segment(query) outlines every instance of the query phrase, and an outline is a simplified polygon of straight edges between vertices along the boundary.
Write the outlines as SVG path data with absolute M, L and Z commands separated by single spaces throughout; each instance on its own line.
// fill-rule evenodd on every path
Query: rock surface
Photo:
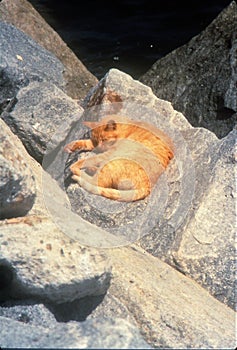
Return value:
M 0 182 L 0 219 L 8 218 L 16 216 L 24 216 L 33 206 L 36 194 L 35 183 L 33 172 L 28 166 L 28 164 L 24 158 L 24 152 L 26 153 L 24 147 L 15 134 L 14 136 L 6 124 L 0 119 L 0 171 L 1 175 Z
M 236 284 L 235 265 L 236 207 L 236 186 L 235 173 L 237 160 L 235 153 L 235 144 L 237 136 L 237 132 L 233 131 L 221 142 L 218 148 L 216 162 L 211 166 L 212 173 L 212 177 L 208 187 L 183 232 L 181 236 L 175 241 L 170 258 L 170 262 L 176 266 L 185 274 L 189 275 L 203 286 L 209 290 L 211 294 L 234 309 L 236 305 Z M 210 156 L 209 161 L 214 157 Z
M 3 317 L 0 317 L 1 330 L 0 331 L 1 337 L 0 342 L 0 346 L 4 348 L 16 348 L 20 346 L 26 348 L 55 348 L 59 349 L 64 348 L 93 349 L 97 348 L 106 349 L 112 349 L 116 348 L 123 349 L 149 349 L 150 347 L 141 337 L 138 330 L 135 327 L 124 320 L 119 319 L 111 320 L 98 320 L 96 319 L 87 321 L 79 324 L 75 322 L 70 322 L 66 324 L 60 323 L 51 328 L 32 326 Z
M 237 6 L 235 1 L 232 1 L 228 7 L 200 34 L 192 39 L 185 45 L 173 51 L 163 58 L 157 61 L 147 73 L 141 77 L 141 81 L 152 88 L 156 96 L 172 102 L 174 108 L 183 113 L 193 126 L 202 126 L 214 132 L 218 137 L 222 137 L 226 136 L 228 132 L 232 130 L 236 122 L 236 114 L 237 110 L 236 103 L 237 99 L 236 90 L 237 73 L 236 70 L 236 50 L 237 48 L 236 39 Z
M 39 162 L 42 163 L 44 155 L 50 142 L 56 131 L 60 126 L 65 125 L 70 126 L 75 119 L 77 120 L 82 112 L 82 108 L 73 100 L 69 97 L 60 89 L 55 85 L 49 82 L 31 82 L 29 85 L 21 89 L 16 96 L 16 98 L 10 103 L 2 114 L 2 118 L 9 126 L 14 133 L 18 135 L 26 148 L 29 154 Z M 61 140 L 57 139 L 57 145 L 66 138 L 64 134 Z
M 193 348 L 204 349 L 213 349 L 235 348 L 235 312 L 212 297 L 202 288 L 188 277 L 184 276 L 157 258 L 153 257 L 134 245 L 127 248 L 119 248 L 113 251 L 109 250 L 111 261 L 113 268 L 113 277 L 110 289 L 110 293 L 123 303 L 136 320 L 139 328 L 144 335 L 147 341 L 155 347 L 181 349 Z
M 47 50 L 51 52 L 61 61 L 65 68 L 63 72 L 63 76 L 66 83 L 63 90 L 71 97 L 75 99 L 82 100 L 92 86 L 96 84 L 97 80 L 86 68 L 55 31 L 51 28 L 30 3 L 25 0 L 2 0 L 0 4 L 0 19 L 12 24 L 17 28 L 21 30 L 28 35 Z
M 108 111 L 115 108 L 120 108 L 120 112 L 128 111 L 135 118 L 142 118 L 165 129 L 172 135 L 175 146 L 175 160 L 167 170 L 167 194 L 160 191 L 166 184 L 161 182 L 154 198 L 150 197 L 151 211 L 146 211 L 148 206 L 145 200 L 138 203 L 130 203 L 125 210 L 119 212 L 118 219 L 107 210 L 106 221 L 101 220 L 105 214 L 105 204 L 102 211 L 95 200 L 87 218 L 84 213 L 84 218 L 105 228 L 113 223 L 112 230 L 115 225 L 125 221 L 130 209 L 135 215 L 135 221 L 133 218 L 133 227 L 135 231 L 140 233 L 140 245 L 149 252 L 171 264 L 199 282 L 221 301 L 234 308 L 235 304 L 234 288 L 235 286 L 234 239 L 235 205 L 233 175 L 235 164 L 233 153 L 235 133 L 231 134 L 221 141 L 211 132 L 202 128 L 192 128 L 187 122 L 183 115 L 174 110 L 169 102 L 160 100 L 153 95 L 151 89 L 132 79 L 126 74 L 113 69 L 106 76 L 91 92 L 85 100 L 85 106 L 90 106 L 93 112 L 92 104 L 105 106 L 96 109 L 99 112 L 104 109 Z M 206 246 L 201 239 L 199 243 L 194 237 L 202 227 L 199 235 L 217 237 L 217 240 L 211 240 Z M 141 233 L 148 221 L 150 226 L 150 234 Z M 185 247 L 185 256 L 180 250 L 181 260 L 177 256 L 177 252 L 184 243 Z M 195 247 L 199 250 L 199 254 L 194 254 L 190 242 L 195 240 Z M 112 93 L 120 102 L 116 103 L 110 98 Z M 78 188 L 76 192 L 76 202 L 80 201 Z M 164 199 L 164 206 L 160 206 L 160 198 Z M 78 210 L 83 211 L 83 203 L 81 202 Z M 73 188 L 69 193 L 69 198 L 73 197 Z M 210 216 L 211 207 L 215 208 L 212 216 Z M 100 209 L 101 217 L 94 209 Z M 222 187 L 219 201 L 217 195 Z M 184 264 L 185 268 L 182 268 L 182 260 L 184 256 Z M 227 154 L 229 154 L 227 163 L 225 159 Z M 219 223 L 220 218 L 226 218 Z M 212 228 L 209 234 L 207 228 Z M 185 241 L 186 233 L 189 238 Z M 218 188 L 216 193 L 213 188 Z M 192 266 L 201 267 L 196 269 Z M 141 218 L 144 218 L 141 225 Z M 132 103 L 130 108 L 128 103 Z
M 61 88 L 65 87 L 65 82 L 63 76 L 64 65 L 52 54 L 48 51 L 44 49 L 25 34 L 6 22 L 0 22 L 0 47 L 1 51 L 0 72 L 1 76 L 0 103 L 0 113 L 9 102 L 15 97 L 20 88 L 27 86 L 30 82 L 35 81 L 41 82 L 44 81 L 49 81 Z
M 68 210 L 68 201 L 63 191 L 58 187 L 56 182 L 45 174 L 46 177 L 42 187 L 42 176 L 44 172 L 35 166 L 36 161 L 29 156 L 21 143 L 1 119 L 2 126 L 1 131 L 7 135 L 9 151 L 13 152 L 16 146 L 19 150 L 20 154 L 18 161 L 22 160 L 26 174 L 34 174 L 35 181 L 30 183 L 30 190 L 35 183 L 36 208 L 32 207 L 29 216 L 14 218 L 16 213 L 14 202 L 8 210 L 8 214 L 12 219 L 0 221 L 1 231 L 0 235 L 1 247 L 0 255 L 2 280 L 6 280 L 4 284 L 3 297 L 8 293 L 8 297 L 34 296 L 36 298 L 58 302 L 71 301 L 89 295 L 104 294 L 108 287 L 111 276 L 110 267 L 105 254 L 96 250 L 82 248 L 79 243 L 75 242 L 63 234 L 49 216 L 46 204 L 57 210 L 57 203 L 60 202 L 60 209 Z M 94 226 L 81 222 L 79 229 L 83 232 L 90 230 L 93 235 Z M 19 193 L 23 192 L 25 184 L 19 183 Z M 44 191 L 49 194 L 46 202 Z M 3 170 L 8 170 L 5 166 Z M 24 201 L 22 207 L 24 208 Z
M 101 252 L 84 248 L 61 233 L 58 228 L 49 218 L 33 217 L 29 216 L 21 219 L 4 222 L 1 225 L 1 232 L 0 236 L 1 246 L 1 267 L 6 276 L 8 273 L 12 275 L 11 282 L 8 286 L 8 296 L 14 298 L 20 298 L 26 296 L 48 301 L 59 303 L 71 301 L 78 299 L 87 295 L 97 295 L 104 294 L 108 288 L 111 276 L 110 267 L 106 258 Z
M 54 328 L 57 322 L 53 314 L 46 308 L 44 304 L 34 304 L 27 301 L 26 305 L 18 301 L 18 305 L 13 305 L 8 302 L 4 303 L 0 309 L 0 319 L 4 317 L 30 325 L 37 326 L 41 326 L 45 328 Z

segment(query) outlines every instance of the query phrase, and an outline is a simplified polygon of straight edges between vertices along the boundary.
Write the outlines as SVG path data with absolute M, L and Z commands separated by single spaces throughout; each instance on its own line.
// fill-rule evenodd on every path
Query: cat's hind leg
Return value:
M 86 171 L 88 174 L 93 175 L 97 172 L 100 165 L 104 160 L 105 159 L 105 155 L 103 154 L 99 155 L 98 155 L 87 158 L 81 159 L 74 163 L 70 166 L 70 170 L 74 176 L 75 175 L 79 176 L 81 175 L 81 171 L 82 169 Z
M 143 188 L 139 189 L 129 190 L 121 190 L 99 186 L 97 178 L 97 176 L 90 176 L 83 171 L 82 171 L 80 176 L 75 175 L 71 177 L 74 181 L 78 182 L 81 187 L 87 191 L 91 193 L 96 195 L 100 195 L 107 198 L 115 200 L 127 202 L 135 201 L 146 198 L 150 193 L 150 188 L 148 187 Z
M 97 175 L 91 176 L 89 175 L 83 171 L 81 171 L 80 176 L 76 175 L 73 175 L 72 178 L 74 181 L 78 182 L 81 187 L 94 194 L 98 195 L 102 194 L 100 192 L 100 188 L 98 185 Z

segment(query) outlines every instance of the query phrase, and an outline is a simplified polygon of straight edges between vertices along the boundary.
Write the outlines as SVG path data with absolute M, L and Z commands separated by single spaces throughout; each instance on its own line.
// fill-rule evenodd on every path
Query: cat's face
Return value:
M 118 135 L 118 125 L 113 119 L 110 120 L 106 122 L 84 122 L 84 125 L 88 126 L 91 130 L 91 139 L 93 143 L 94 146 L 98 152 L 103 152 L 107 150 L 117 141 Z

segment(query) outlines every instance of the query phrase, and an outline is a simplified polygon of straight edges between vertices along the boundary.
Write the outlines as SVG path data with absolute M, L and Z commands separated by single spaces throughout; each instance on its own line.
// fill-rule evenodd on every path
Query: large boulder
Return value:
M 10 130 L 1 119 L 1 135 L 3 151 L 1 157 L 1 182 L 4 186 L 1 195 L 1 218 L 0 225 L 1 229 L 0 242 L 1 247 L 0 258 L 1 299 L 31 297 L 57 303 L 67 302 L 90 295 L 100 295 L 106 293 L 111 277 L 111 269 L 105 253 L 92 248 L 85 249 L 78 242 L 74 242 L 70 237 L 64 235 L 60 229 L 57 220 L 49 215 L 53 210 L 63 212 L 58 214 L 64 221 L 64 215 L 70 215 L 70 204 L 65 194 L 53 179 L 43 171 L 34 159 L 29 156 L 21 142 Z M 81 220 L 74 222 L 74 218 L 70 217 L 71 223 L 66 227 L 72 230 L 76 228 L 83 236 L 90 232 L 94 236 L 99 229 Z M 42 185 L 42 176 L 45 180 Z M 50 213 L 47 209 L 52 208 Z
M 36 192 L 34 175 L 25 158 L 26 151 L 25 151 L 24 147 L 15 134 L 14 136 L 8 126 L 0 119 L 0 197 L 0 219 L 10 218 L 16 216 L 24 216 L 32 207 L 34 203 L 36 195 Z
M 232 132 L 221 141 L 216 139 L 207 131 L 198 128 L 182 133 L 188 143 L 195 167 L 195 191 L 183 224 L 175 230 L 175 226 L 169 220 L 151 230 L 150 234 L 143 238 L 140 242 L 142 246 L 154 255 L 170 263 L 183 273 L 189 275 L 210 291 L 212 295 L 231 307 L 235 309 L 235 257 L 235 221 L 236 211 L 235 172 L 236 165 L 235 150 L 236 131 Z
M 235 127 L 237 107 L 236 81 L 237 83 L 236 56 L 237 43 L 236 36 L 237 8 L 236 2 L 232 1 L 228 7 L 201 33 L 197 36 L 193 38 L 185 45 L 175 50 L 156 62 L 147 73 L 142 76 L 140 80 L 145 84 L 151 87 L 158 97 L 172 102 L 174 108 L 183 113 L 193 126 L 202 126 L 212 131 L 219 137 L 223 137 Z
M 146 340 L 156 348 L 161 348 L 186 349 L 191 348 L 204 349 L 222 349 L 235 347 L 235 312 L 214 298 L 196 283 L 157 258 L 152 256 L 135 245 L 129 247 L 119 248 L 108 251 L 113 269 L 113 277 L 109 291 L 111 295 L 115 297 L 125 305 L 135 320 Z M 111 304 L 103 305 L 103 313 L 110 312 Z
M 117 227 L 117 232 L 126 235 L 128 240 L 134 241 L 139 238 L 139 244 L 150 253 L 173 265 L 178 269 L 196 280 L 216 297 L 223 302 L 234 308 L 234 271 L 234 238 L 235 206 L 233 176 L 235 164 L 233 152 L 235 133 L 233 132 L 221 141 L 211 132 L 202 128 L 192 128 L 182 114 L 174 110 L 169 102 L 161 100 L 154 96 L 151 89 L 134 80 L 126 74 L 112 69 L 89 94 L 84 102 L 84 107 L 92 111 L 88 115 L 93 115 L 93 104 L 98 112 L 104 109 L 109 112 L 116 109 L 118 113 L 128 112 L 130 117 L 145 119 L 161 127 L 172 136 L 175 146 L 175 158 L 166 171 L 166 180 L 158 184 L 148 202 L 130 203 L 125 207 L 116 208 L 111 212 L 112 204 L 106 207 L 106 202 L 100 205 L 95 197 L 93 202 L 88 195 L 83 194 L 84 202 L 80 199 L 79 193 L 81 189 L 76 189 L 70 185 L 68 189 L 69 198 L 77 212 L 87 220 L 111 232 Z M 192 246 L 196 248 L 198 253 L 194 254 Z M 211 208 L 215 209 L 211 216 Z M 132 230 L 129 225 L 132 221 Z M 135 230 L 136 237 L 132 236 Z M 199 233 L 202 238 L 198 239 Z
M 183 209 L 189 205 L 192 196 L 189 192 L 193 185 L 190 181 L 193 182 L 193 165 L 184 139 L 177 129 L 181 129 L 192 128 L 182 114 L 174 110 L 170 103 L 156 98 L 150 88 L 134 80 L 128 75 L 113 68 L 87 96 L 83 104 L 85 111 L 78 123 L 77 127 L 73 126 L 76 131 L 76 135 L 70 134 L 70 138 L 76 136 L 80 138 L 85 136 L 85 128 L 82 123 L 85 118 L 97 120 L 100 116 L 109 113 L 113 113 L 124 114 L 133 119 L 142 120 L 152 123 L 166 132 L 172 137 L 175 137 L 175 145 L 179 151 L 177 154 L 177 161 L 173 162 L 171 173 L 169 177 L 163 176 L 153 192 L 149 201 L 145 200 L 134 203 L 123 204 L 100 197 L 89 194 L 80 188 L 77 184 L 71 183 L 67 183 L 66 190 L 70 200 L 73 210 L 84 219 L 102 228 L 116 237 L 121 237 L 121 244 L 134 242 L 142 237 L 157 225 L 158 220 L 163 220 L 167 225 L 168 221 L 172 215 L 174 221 L 178 218 L 182 221 L 183 215 L 179 215 L 176 198 L 178 190 L 182 184 L 184 188 L 180 198 L 183 206 Z M 167 193 L 170 186 L 173 197 L 169 201 L 169 206 L 174 204 L 172 208 L 169 208 L 169 215 L 163 216 L 164 205 L 168 198 Z M 166 247 L 174 241 L 172 236 L 170 240 L 166 240 Z M 183 177 L 180 182 L 178 171 L 183 172 Z M 54 176 L 55 167 L 53 167 L 50 175 Z M 93 244 L 92 240 L 87 244 Z M 174 226 L 178 223 L 174 222 Z
M 61 61 L 64 66 L 63 76 L 66 83 L 63 90 L 71 97 L 75 99 L 82 100 L 92 86 L 96 84 L 97 80 L 86 68 L 60 37 L 46 22 L 27 0 L 2 0 L 0 4 L 0 20 L 2 20 L 12 24 L 17 28 L 24 32 L 47 50 L 51 52 Z
M 91 248 L 84 249 L 78 242 L 73 242 L 70 238 L 64 235 L 50 218 L 39 216 L 27 216 L 23 218 L 11 219 L 1 223 L 1 244 L 0 263 L 2 276 L 11 276 L 9 283 L 4 286 L 8 293 L 8 298 L 24 298 L 29 297 L 42 300 L 46 302 L 62 303 L 72 301 L 90 295 L 100 295 L 105 293 L 109 285 L 111 277 L 110 267 L 104 253 Z
M 42 162 L 45 152 L 50 141 L 60 126 L 63 126 L 61 134 L 57 134 L 58 139 L 54 141 L 59 145 L 60 141 L 64 141 L 67 130 L 75 120 L 78 120 L 83 110 L 77 102 L 63 92 L 65 89 L 66 83 L 63 75 L 64 67 L 58 59 L 52 54 L 40 46 L 25 34 L 6 22 L 0 22 L 0 39 L 2 47 L 2 59 L 0 63 L 1 80 L 0 101 L 0 109 L 1 117 L 10 127 L 13 132 L 20 138 L 27 150 L 38 162 Z
M 38 44 L 25 34 L 10 24 L 0 21 L 0 36 L 1 50 L 0 73 L 1 77 L 0 102 L 0 114 L 6 106 L 16 95 L 21 88 L 27 86 L 30 82 L 35 81 L 41 82 L 44 81 L 48 81 L 63 89 L 65 86 L 65 82 L 63 76 L 64 66 L 55 56 L 48 51 L 44 49 Z
M 7 123 L 13 132 L 21 139 L 29 154 L 39 162 L 41 163 L 50 141 L 59 127 L 67 124 L 69 128 L 72 122 L 79 119 L 79 117 L 83 110 L 77 103 L 77 102 L 69 97 L 60 89 L 52 83 L 48 82 L 34 82 L 29 83 L 29 84 L 18 92 L 15 99 L 7 106 L 1 116 L 3 120 Z M 61 134 L 61 140 L 58 135 L 57 145 L 58 144 L 65 139 L 65 134 Z
M 211 167 L 212 176 L 207 188 L 200 201 L 195 203 L 195 209 L 186 226 L 182 233 L 176 238 L 168 260 L 183 273 L 190 276 L 210 291 L 211 294 L 234 309 L 236 305 L 236 296 L 235 253 L 235 247 L 236 225 L 235 221 L 236 213 L 236 188 L 235 175 L 236 165 L 235 144 L 237 136 L 237 132 L 233 131 L 219 143 L 216 162 Z M 214 157 L 209 156 L 209 161 Z

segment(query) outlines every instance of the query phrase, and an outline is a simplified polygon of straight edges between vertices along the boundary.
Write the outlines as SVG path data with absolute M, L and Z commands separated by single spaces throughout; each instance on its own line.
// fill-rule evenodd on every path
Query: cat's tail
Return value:
M 96 195 L 100 195 L 110 199 L 127 202 L 135 201 L 146 198 L 150 193 L 150 188 L 144 188 L 132 190 L 121 190 L 110 188 L 106 188 L 95 185 L 87 181 L 80 176 L 74 175 L 73 174 L 72 179 L 75 181 L 79 183 L 82 188 L 91 193 Z

